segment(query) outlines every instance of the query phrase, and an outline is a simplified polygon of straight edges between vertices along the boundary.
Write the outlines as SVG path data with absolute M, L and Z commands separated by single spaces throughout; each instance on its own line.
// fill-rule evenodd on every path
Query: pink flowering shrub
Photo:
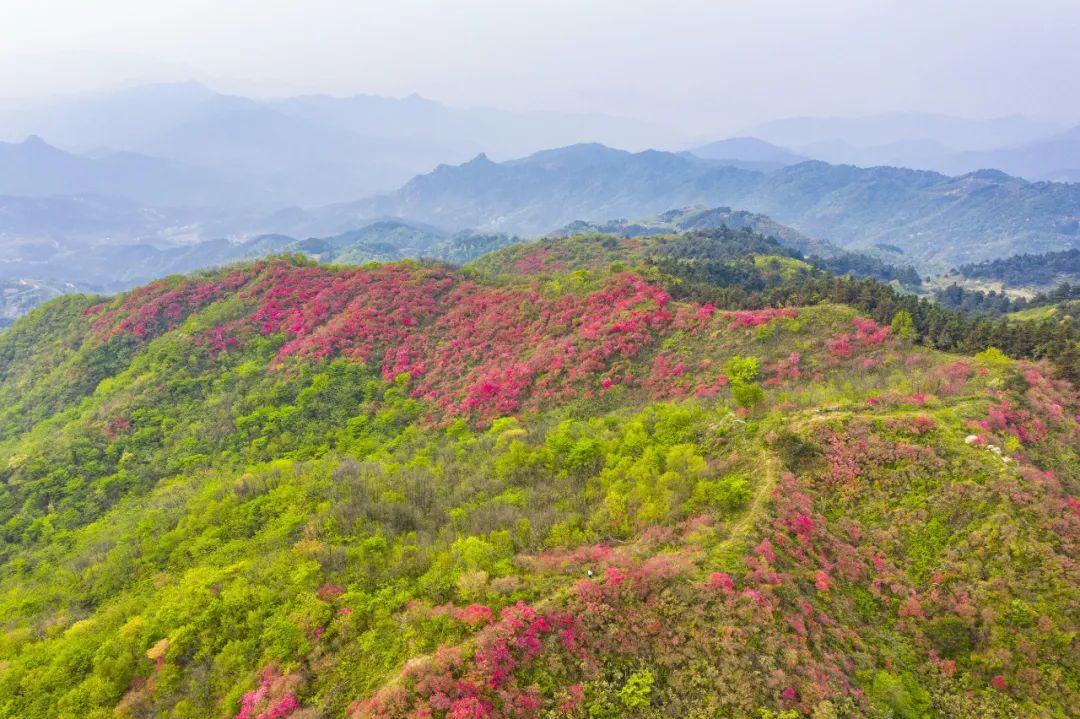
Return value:
M 974 371 L 971 363 L 963 360 L 959 360 L 935 368 L 930 375 L 930 379 L 937 384 L 936 393 L 940 395 L 947 396 L 956 394 L 963 390 L 969 379 L 973 376 Z
M 108 303 L 89 308 L 84 314 L 93 318 L 92 329 L 104 340 L 123 335 L 146 341 L 177 327 L 188 316 L 243 287 L 251 277 L 259 273 L 266 264 L 260 263 L 247 269 L 211 279 L 188 277 L 177 279 L 169 278 L 157 281 L 127 293 L 115 307 L 110 308 Z M 222 336 L 221 343 L 227 344 L 229 338 Z
M 836 358 L 846 358 L 852 356 L 852 348 L 849 336 L 845 334 L 829 338 L 826 342 L 826 348 L 830 355 Z
M 890 330 L 888 326 L 879 325 L 872 320 L 860 317 L 856 317 L 851 320 L 856 332 L 855 337 L 856 341 L 863 347 L 874 347 L 885 343 L 889 336 Z
M 750 310 L 726 311 L 722 313 L 723 319 L 729 322 L 729 329 L 745 328 L 766 326 L 780 319 L 793 319 L 798 315 L 794 308 L 766 308 L 761 310 Z
M 986 420 L 975 420 L 969 423 L 972 427 L 991 432 L 999 436 L 1014 436 L 1023 443 L 1027 444 L 1041 441 L 1047 437 L 1047 427 L 1045 423 L 1033 416 L 1030 411 L 1015 406 L 1007 400 L 1002 400 L 996 404 L 989 407 Z
M 937 425 L 936 421 L 931 417 L 923 415 L 919 415 L 906 419 L 891 419 L 886 421 L 885 425 L 892 430 L 914 435 L 923 435 L 935 429 Z
M 582 297 L 567 294 L 553 299 L 530 289 L 488 289 L 463 280 L 443 268 L 388 265 L 369 269 L 350 269 L 331 274 L 323 268 L 275 268 L 251 289 L 253 294 L 266 298 L 252 316 L 262 334 L 285 333 L 286 341 L 278 352 L 278 362 L 293 356 L 321 357 L 343 355 L 357 361 L 381 361 L 382 374 L 388 381 L 405 372 L 412 378 L 412 395 L 433 401 L 452 414 L 472 414 L 486 419 L 519 411 L 530 401 L 559 401 L 596 392 L 595 376 L 616 361 L 632 359 L 672 322 L 668 293 L 630 273 L 613 276 L 606 288 Z
M 550 247 L 538 246 L 525 251 L 513 264 L 513 268 L 516 273 L 523 275 L 529 275 L 562 272 L 567 270 L 567 262 L 560 258 L 554 257 L 554 250 Z
M 802 360 L 801 354 L 797 352 L 792 352 L 786 357 L 768 365 L 765 368 L 765 373 L 768 377 L 762 384 L 769 386 L 781 384 L 785 380 L 797 380 L 801 378 L 803 373 L 800 365 Z
M 285 719 L 293 714 L 301 706 L 293 693 L 300 682 L 297 675 L 281 676 L 273 666 L 267 666 L 260 673 L 260 683 L 257 688 L 244 694 L 240 703 L 240 709 L 233 719 Z
M 879 325 L 872 320 L 855 316 L 852 321 L 854 336 L 850 333 L 843 333 L 829 337 L 825 342 L 825 348 L 834 363 L 840 360 L 853 357 L 857 350 L 867 351 L 886 345 L 889 339 L 890 327 Z M 865 368 L 871 368 L 883 364 L 884 358 L 880 356 L 864 357 L 860 364 Z
M 711 591 L 719 591 L 725 593 L 730 593 L 734 591 L 734 585 L 732 580 L 728 574 L 721 572 L 712 572 L 709 577 L 705 587 Z
M 331 601 L 344 594 L 345 593 L 345 589 L 339 585 L 329 583 L 320 587 L 317 591 L 317 595 L 321 601 Z
M 349 711 L 350 716 L 360 718 L 434 716 L 435 712 L 452 719 L 482 719 L 498 717 L 521 719 L 539 716 L 543 710 L 556 704 L 557 697 L 540 693 L 535 686 L 519 682 L 533 665 L 542 662 L 549 667 L 560 666 L 559 673 L 565 676 L 580 674 L 585 656 L 580 645 L 580 630 L 578 620 L 570 613 L 550 612 L 542 613 L 520 602 L 502 610 L 499 620 L 480 631 L 476 638 L 476 650 L 468 659 L 456 648 L 444 648 L 423 662 L 411 664 L 403 673 L 402 681 L 391 685 L 371 698 L 354 704 Z
M 466 607 L 455 609 L 453 615 L 456 620 L 471 626 L 477 626 L 491 623 L 494 618 L 494 614 L 491 608 L 485 605 L 476 604 L 472 604 Z

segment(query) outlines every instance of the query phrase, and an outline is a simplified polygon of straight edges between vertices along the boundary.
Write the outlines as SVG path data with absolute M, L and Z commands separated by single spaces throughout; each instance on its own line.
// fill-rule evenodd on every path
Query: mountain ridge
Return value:
M 282 258 L 160 281 L 115 298 L 66 296 L 36 310 L 0 337 L 0 532 L 0 608 L 0 716 L 33 719 L 55 716 L 345 716 L 362 719 L 432 716 L 689 716 L 714 713 L 874 717 L 902 712 L 973 717 L 1067 713 L 1078 693 L 1070 643 L 1080 596 L 1068 578 L 1080 535 L 1077 507 L 1080 396 L 1039 363 L 1015 362 L 992 350 L 964 358 L 915 345 L 907 323 L 882 324 L 834 300 L 870 288 L 842 279 L 814 305 L 714 305 L 707 297 L 735 298 L 744 285 L 688 283 L 698 268 L 742 268 L 777 288 L 805 268 L 780 256 L 745 254 L 746 245 L 706 235 L 693 238 L 574 238 L 507 249 L 463 273 L 432 262 L 333 268 Z M 670 260 L 650 270 L 641 251 Z
M 153 205 L 171 206 L 188 204 L 205 205 L 219 203 L 227 189 L 218 177 L 191 165 L 132 152 L 113 153 L 96 157 L 81 156 L 66 152 L 48 143 L 39 135 L 31 135 L 19 143 L 0 143 L 0 195 L 39 196 L 70 196 L 87 195 L 112 196 Z
M 622 154 L 587 145 L 562 148 L 506 163 L 496 163 L 485 157 L 457 166 L 442 165 L 432 173 L 414 178 L 397 192 L 321 210 L 327 217 L 403 216 L 449 227 L 476 227 L 532 234 L 576 220 L 636 217 L 697 204 L 734 206 L 769 216 L 800 231 L 852 249 L 869 249 L 880 243 L 898 246 L 923 267 L 938 267 L 1011 254 L 1017 250 L 1042 251 L 1066 249 L 1080 242 L 1068 229 L 1080 212 L 1080 186 L 1056 183 L 1032 183 L 999 173 L 976 171 L 952 178 L 932 171 L 885 167 L 863 168 L 808 161 L 764 173 L 730 167 L 720 163 L 656 151 Z

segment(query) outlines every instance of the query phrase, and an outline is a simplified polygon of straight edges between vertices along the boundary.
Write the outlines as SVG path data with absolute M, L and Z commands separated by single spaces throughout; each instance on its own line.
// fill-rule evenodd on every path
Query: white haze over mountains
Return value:
M 1072 127 L 1057 122 L 1039 121 L 1020 115 L 982 120 L 977 120 L 922 113 L 892 113 L 878 116 L 839 118 L 794 118 L 767 122 L 748 131 L 775 151 L 797 153 L 796 157 L 807 157 L 830 162 L 863 166 L 897 166 L 958 174 L 986 168 L 998 169 L 1031 180 L 1080 181 L 1080 126 Z M 715 157 L 717 148 L 706 146 L 694 150 Z
M 795 118 L 769 122 L 750 129 L 748 135 L 691 147 L 675 142 L 669 129 L 640 121 L 588 113 L 514 112 L 484 108 L 460 109 L 414 95 L 406 97 L 304 95 L 262 100 L 217 92 L 204 84 L 188 81 L 0 103 L 0 194 L 20 196 L 93 195 L 120 197 L 155 206 L 209 206 L 271 210 L 291 205 L 309 207 L 353 200 L 394 189 L 441 164 L 457 165 L 483 153 L 495 161 L 523 157 L 544 149 L 592 141 L 632 151 L 649 148 L 688 149 L 700 157 L 748 169 L 768 171 L 810 159 L 863 166 L 889 165 L 959 174 L 990 166 L 1032 180 L 1080 180 L 1080 130 L 1018 116 L 983 121 L 922 113 L 897 113 L 851 118 Z
M 1080 62 L 1080 5 L 1073 0 L 850 0 L 723 2 L 712 0 L 473 0 L 443 1 L 274 0 L 6 0 L 0 4 L 0 97 L 76 92 L 151 82 L 197 79 L 223 91 L 259 97 L 307 94 L 406 96 L 415 92 L 454 106 L 597 113 L 635 118 L 672 129 L 679 139 L 700 143 L 738 134 L 760 123 L 783 117 L 852 117 L 913 110 L 978 119 L 1022 114 L 1076 125 L 1080 117 L 1080 95 L 1072 91 Z
M 1028 179 L 1071 179 L 1080 162 L 1080 134 L 1021 116 L 983 121 L 913 113 L 844 118 L 798 118 L 766 123 L 750 130 L 760 137 L 736 137 L 690 148 L 668 145 L 674 152 L 647 152 L 626 163 L 626 153 L 606 149 L 663 147 L 669 130 L 646 122 L 597 114 L 456 108 L 414 95 L 406 97 L 303 95 L 262 100 L 218 92 L 202 83 L 188 81 L 0 103 L 0 244 L 8 249 L 9 261 L 0 271 L 27 271 L 10 258 L 30 257 L 45 271 L 53 258 L 77 255 L 81 246 L 142 243 L 166 246 L 225 238 L 243 240 L 267 233 L 339 233 L 384 216 L 442 224 L 448 232 L 474 227 L 536 234 L 573 220 L 603 221 L 646 207 L 651 214 L 686 204 L 719 205 L 750 201 L 745 189 L 761 181 L 741 173 L 771 173 L 812 159 L 865 166 L 894 165 L 958 175 L 986 167 L 999 167 Z M 506 165 L 545 170 L 569 157 L 554 185 L 516 173 L 513 196 L 493 163 L 526 158 Z M 453 210 L 434 197 L 415 201 L 428 173 L 461 183 Z M 728 192 L 701 174 L 739 182 L 744 189 Z M 444 169 L 464 164 L 492 172 L 447 174 Z M 746 210 L 781 212 L 785 207 L 738 205 Z M 815 188 L 805 187 L 790 202 L 802 202 Z M 549 150 L 576 145 L 580 148 L 570 153 Z M 484 207 L 482 197 L 502 198 Z
M 227 202 L 277 206 L 291 204 L 312 205 L 351 200 L 376 191 L 394 189 L 414 175 L 430 170 L 440 163 L 456 164 L 483 152 L 502 159 L 529 154 L 543 148 L 595 139 L 628 148 L 645 146 L 658 132 L 646 123 L 594 115 L 544 112 L 516 113 L 485 109 L 456 109 L 415 96 L 398 99 L 361 95 L 344 98 L 310 95 L 273 100 L 257 100 L 218 93 L 201 84 L 190 82 L 142 86 L 116 91 L 12 102 L 0 106 L 0 139 L 14 144 L 32 135 L 69 152 L 107 160 L 119 151 L 211 172 L 234 189 L 223 197 Z M 186 188 L 176 200 L 185 205 Z M 7 190 L 12 194 L 38 194 Z
M 392 188 L 440 163 L 460 163 L 483 151 L 497 161 L 578 142 L 599 142 L 624 149 L 700 150 L 703 156 L 766 168 L 808 158 L 863 166 L 894 165 L 958 173 L 990 166 L 1032 179 L 1074 179 L 1079 164 L 1070 130 L 1080 122 L 1080 94 L 1071 91 L 1080 68 L 1080 4 L 1072 0 L 874 0 L 762 0 L 752 3 L 643 0 L 493 0 L 361 2 L 354 0 L 183 0 L 6 0 L 0 4 L 0 139 L 18 143 L 31 133 L 64 150 L 91 155 L 122 151 L 225 172 L 229 201 L 246 194 L 267 205 L 345 201 Z M 763 145 L 709 144 L 744 137 L 780 147 L 762 161 Z

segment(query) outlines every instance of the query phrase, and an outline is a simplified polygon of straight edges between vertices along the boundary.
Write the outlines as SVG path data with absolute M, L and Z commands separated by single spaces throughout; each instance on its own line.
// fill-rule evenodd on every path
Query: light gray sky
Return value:
M 1080 0 L 452 0 L 1 0 L 0 5 L 0 97 L 91 89 L 130 82 L 195 76 L 228 90 L 267 94 L 310 92 L 406 95 L 413 92 L 457 106 L 483 105 L 513 109 L 583 110 L 638 117 L 693 133 L 735 132 L 754 123 L 785 116 L 862 114 L 914 110 L 980 117 L 1020 113 L 1074 122 L 1080 118 Z

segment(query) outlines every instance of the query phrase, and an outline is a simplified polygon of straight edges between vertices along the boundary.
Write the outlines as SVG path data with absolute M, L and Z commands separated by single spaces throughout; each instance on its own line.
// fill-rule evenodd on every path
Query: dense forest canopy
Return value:
M 1080 249 L 1074 248 L 1065 251 L 1040 254 L 1027 253 L 1014 255 L 1009 257 L 962 265 L 955 270 L 963 278 L 997 280 L 1011 287 L 1048 287 L 1063 280 L 1070 279 L 1074 282 L 1080 281 Z
M 1073 301 L 1080 299 L 1080 284 L 1075 285 L 1063 282 L 1050 290 L 1038 293 L 1030 297 L 1016 297 L 1003 292 L 966 289 L 954 283 L 942 289 L 935 290 L 933 294 L 935 301 L 943 306 L 961 310 L 967 313 L 977 314 L 998 315 L 1022 311 L 1034 308 L 1058 305 L 1066 307 Z

